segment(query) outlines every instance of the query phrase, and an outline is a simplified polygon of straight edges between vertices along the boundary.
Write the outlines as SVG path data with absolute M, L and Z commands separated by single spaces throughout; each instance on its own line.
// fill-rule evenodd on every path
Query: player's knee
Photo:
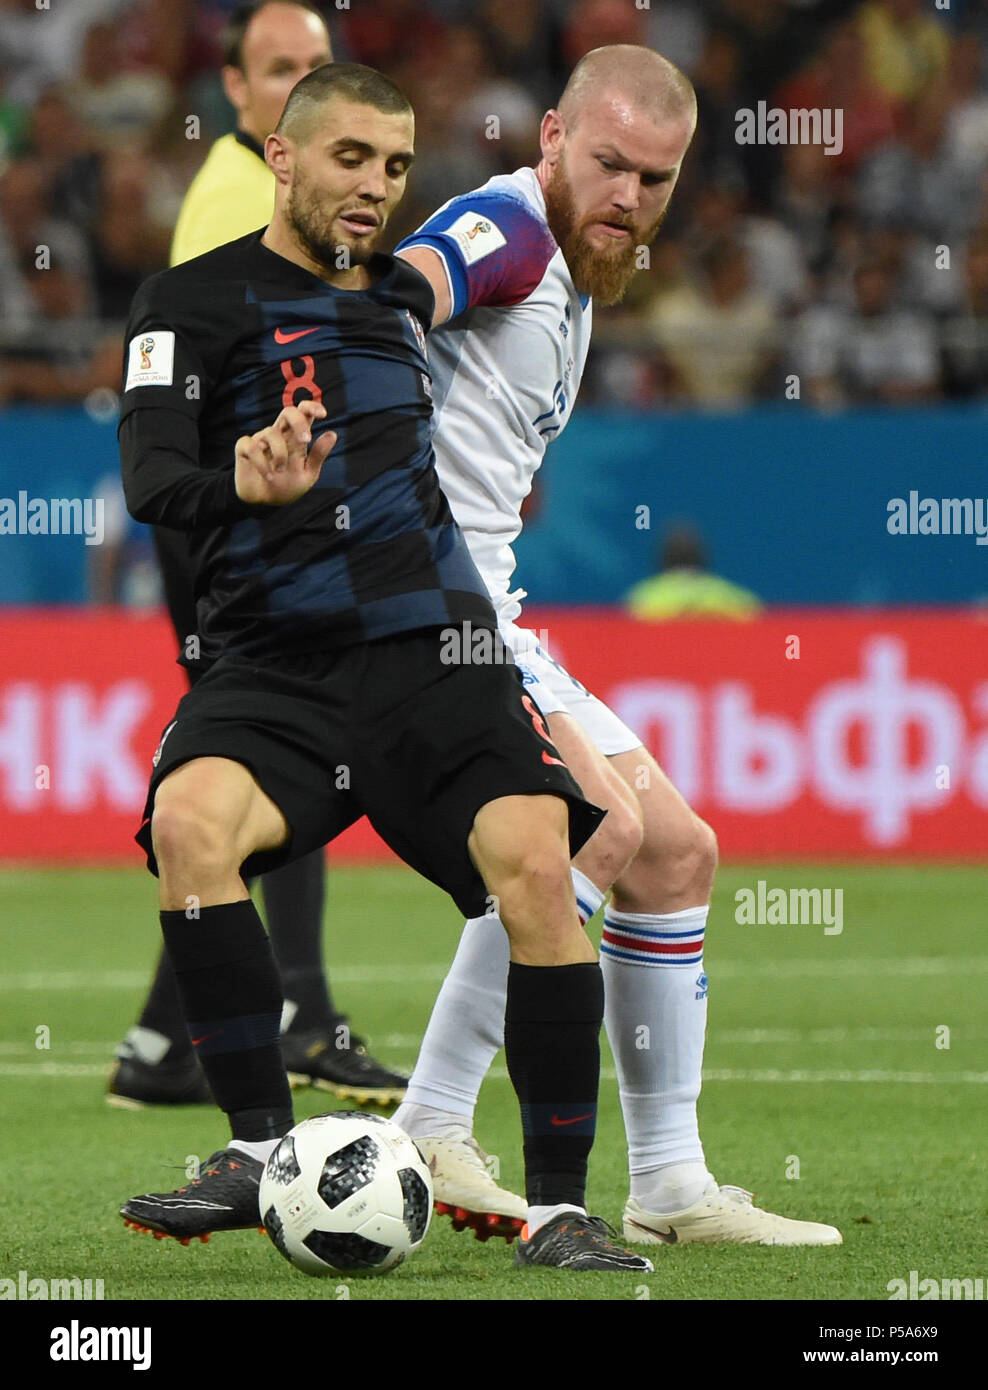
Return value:
M 207 868 L 223 869 L 236 859 L 233 837 L 221 816 L 186 799 L 159 795 L 156 800 L 151 822 L 151 836 L 156 859 L 161 871 L 181 869 L 193 872 Z
M 611 885 L 638 853 L 643 843 L 644 831 L 642 815 L 638 802 L 621 798 L 609 808 L 606 817 L 582 850 L 578 860 L 579 869 L 602 887 Z
M 712 887 L 719 860 L 719 850 L 717 838 L 713 829 L 704 821 L 697 816 L 697 844 L 696 851 L 698 859 L 698 872 L 706 877 Z
M 503 924 L 510 930 L 510 924 L 533 912 L 539 914 L 555 901 L 563 903 L 572 891 L 568 847 L 551 833 L 516 838 L 510 845 L 502 844 L 499 862 L 487 885 L 498 902 Z
M 665 890 L 671 893 L 681 893 L 692 889 L 699 903 L 707 898 L 712 888 L 718 861 L 718 849 L 715 833 L 708 824 L 692 812 L 689 819 L 675 836 L 671 837 L 663 848 L 657 867 L 662 877 Z

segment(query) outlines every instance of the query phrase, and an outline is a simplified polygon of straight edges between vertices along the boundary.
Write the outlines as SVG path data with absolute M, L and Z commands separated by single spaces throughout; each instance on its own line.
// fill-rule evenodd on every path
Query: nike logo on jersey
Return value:
M 288 333 L 278 327 L 274 333 L 275 342 L 281 345 L 288 344 L 312 333 L 319 331 L 322 325 L 309 329 Z
M 586 1114 L 564 1119 L 563 1119 L 554 1114 L 549 1121 L 555 1127 L 562 1127 L 582 1122 L 594 1118 L 594 1112 L 587 1112 Z

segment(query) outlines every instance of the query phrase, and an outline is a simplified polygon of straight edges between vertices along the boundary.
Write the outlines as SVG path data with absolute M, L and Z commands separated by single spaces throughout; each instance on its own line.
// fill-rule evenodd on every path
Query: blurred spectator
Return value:
M 26 138 L 28 123 L 27 113 L 24 107 L 10 100 L 6 94 L 3 74 L 0 70 L 0 173 L 2 173 L 9 160 L 18 156 L 22 151 Z
M 904 112 L 902 134 L 873 152 L 861 165 L 855 199 L 862 218 L 878 224 L 913 228 L 940 243 L 953 241 L 971 231 L 981 173 L 988 158 L 988 150 L 983 151 L 980 163 L 969 161 L 964 166 L 955 157 L 948 138 L 948 93 L 945 81 L 928 85 Z
M 452 131 L 454 144 L 465 143 L 479 147 L 481 160 L 490 165 L 491 172 L 511 172 L 524 162 L 537 163 L 539 156 L 538 129 L 543 110 L 516 80 L 496 72 L 479 32 L 464 25 L 448 32 L 444 49 L 444 65 L 461 76 L 463 85 L 457 84 L 459 99 L 454 110 Z
M 936 394 L 939 369 L 952 399 L 981 398 L 984 258 L 977 228 L 988 225 L 988 97 L 984 82 L 985 11 L 972 3 L 941 16 L 929 0 L 567 0 L 376 0 L 338 9 L 334 0 L 315 0 L 331 24 L 339 58 L 378 65 L 405 87 L 417 113 L 417 158 L 406 197 L 391 224 L 391 245 L 448 199 L 500 172 L 537 161 L 538 117 L 555 101 L 574 62 L 590 48 L 614 42 L 648 42 L 682 65 L 698 87 L 699 125 L 665 228 L 622 305 L 599 310 L 581 398 L 643 407 L 668 402 L 748 404 L 772 389 L 774 366 L 797 358 L 814 368 L 810 397 L 836 401 L 923 399 Z M 0 191 L 0 341 L 5 399 L 63 399 L 115 382 L 119 369 L 107 347 L 138 281 L 166 262 L 169 236 L 185 194 L 213 139 L 232 129 L 220 82 L 221 30 L 240 0 L 54 0 L 47 11 L 31 0 L 0 0 L 0 171 L 14 171 Z M 762 100 L 772 107 L 841 110 L 844 149 L 834 157 L 815 145 L 738 145 L 737 112 Z M 50 246 L 54 272 L 36 269 L 34 247 Z M 894 285 L 883 305 L 867 288 Z M 949 247 L 953 269 L 942 269 L 941 245 Z M 201 124 L 187 139 L 190 114 Z
M 965 292 L 962 308 L 944 322 L 941 333 L 945 394 L 954 398 L 988 397 L 988 228 L 978 234 L 968 247 L 965 264 Z
M 407 89 L 416 118 L 416 163 L 408 184 L 408 192 L 389 222 L 389 243 L 393 245 L 416 228 L 447 200 L 483 183 L 494 174 L 509 171 L 538 157 L 538 123 L 541 113 L 521 86 L 494 78 L 490 60 L 475 31 L 466 27 L 447 28 L 428 64 L 422 64 Z M 443 80 L 443 72 L 456 71 L 456 83 Z M 490 116 L 496 117 L 496 124 L 491 127 Z
M 631 0 L 577 0 L 566 19 L 562 39 L 562 51 L 567 73 L 588 52 L 597 47 L 612 44 L 642 44 L 646 41 L 644 11 Z
M 133 149 L 107 158 L 102 167 L 102 195 L 99 213 L 93 228 L 93 245 L 96 287 L 101 317 L 122 323 L 126 320 L 132 299 L 140 283 L 166 262 L 171 233 L 170 227 L 155 225 L 151 212 L 151 162 L 143 152 Z
M 735 408 L 760 393 L 773 359 L 778 327 L 776 315 L 769 299 L 751 286 L 748 257 L 741 243 L 727 238 L 710 246 L 702 258 L 703 278 L 659 298 L 650 314 L 651 331 L 673 373 L 678 399 L 705 407 Z
M 947 89 L 950 105 L 948 143 L 952 164 L 966 173 L 972 167 L 980 176 L 988 160 L 988 93 L 983 84 L 985 66 L 981 46 L 972 32 L 958 37 L 954 43 Z
M 170 84 L 162 72 L 126 70 L 123 66 L 122 46 L 119 30 L 113 24 L 98 24 L 89 29 L 85 38 L 80 77 L 69 89 L 70 98 L 96 148 L 110 151 L 145 139 L 168 108 L 171 98 Z
M 836 209 L 836 199 L 828 168 L 831 161 L 820 144 L 795 144 L 784 148 L 782 155 L 783 175 L 777 194 L 775 209 L 776 216 L 791 234 L 801 251 L 808 269 L 817 273 L 825 266 L 832 241 Z
M 333 17 L 340 21 L 347 48 L 354 60 L 382 70 L 402 87 L 418 65 L 441 46 L 445 27 L 440 19 L 418 0 L 375 0 L 373 5 L 355 5 L 347 12 L 335 12 Z M 462 95 L 461 74 L 446 71 L 441 80 L 457 85 Z M 335 24 L 331 37 L 335 38 Z
M 687 241 L 700 253 L 714 243 L 729 238 L 739 241 L 747 252 L 749 271 L 753 285 L 777 310 L 788 311 L 802 305 L 808 289 L 804 253 L 796 237 L 777 219 L 745 212 L 746 196 L 741 184 L 710 183 L 698 189 L 692 201 L 691 220 L 686 233 Z
M 134 0 L 73 0 L 69 3 L 56 3 L 40 9 L 35 0 L 0 0 L 0 69 L 8 74 L 10 99 L 26 106 L 34 102 L 45 88 L 74 76 L 79 71 L 81 51 L 86 30 L 96 22 L 117 18 Z
M 707 36 L 709 19 L 708 6 L 693 0 L 662 0 L 662 3 L 646 7 L 646 25 L 645 44 L 661 52 L 683 70 L 692 74 L 696 72 Z
M 517 84 L 522 74 L 531 101 L 540 108 L 539 116 L 554 103 L 558 95 L 556 78 L 553 71 L 553 50 L 550 18 L 543 0 L 529 0 L 524 4 L 505 4 L 503 0 L 482 0 L 477 7 L 476 30 L 478 37 L 496 72 Z
M 842 147 L 839 153 L 826 155 L 819 160 L 818 175 L 823 181 L 832 182 L 855 171 L 863 158 L 877 146 L 892 138 L 895 130 L 895 102 L 873 78 L 869 69 L 867 49 L 858 24 L 852 20 L 841 24 L 830 34 L 818 56 L 805 68 L 784 84 L 775 96 L 775 104 L 785 109 L 833 109 L 842 112 Z
M 943 76 L 949 59 L 949 39 L 945 26 L 935 18 L 925 0 L 869 0 L 860 10 L 859 21 L 872 76 L 878 85 L 893 99 L 904 103 L 914 100 L 923 90 Z
M 91 338 L 95 306 L 85 237 L 69 222 L 53 213 L 40 167 L 26 160 L 9 165 L 0 179 L 0 292 L 3 310 L 0 346 L 4 352 L 42 355 L 69 350 L 76 330 L 84 347 Z M 56 333 L 51 330 L 54 321 L 60 322 Z
M 762 610 L 763 605 L 756 595 L 730 581 L 710 573 L 706 549 L 698 532 L 691 526 L 683 525 L 670 529 L 658 557 L 659 573 L 636 584 L 625 597 L 624 604 L 632 616 L 652 621 L 699 617 L 744 619 L 752 617 Z
M 33 109 L 28 138 L 28 155 L 42 174 L 49 203 L 65 218 L 86 231 L 96 218 L 101 194 L 101 159 L 88 140 L 85 131 L 63 89 L 49 86 L 42 94 Z
M 903 404 L 933 399 L 938 395 L 939 378 L 935 330 L 931 316 L 896 306 L 896 270 L 885 260 L 875 260 L 859 265 L 854 278 L 855 306 L 818 306 L 807 311 L 798 322 L 794 346 L 794 360 L 807 400 L 822 406 L 869 403 Z
M 698 107 L 698 118 L 691 158 L 698 163 L 701 174 L 707 180 L 725 186 L 732 185 L 736 187 L 744 181 L 744 162 L 736 140 L 740 52 L 737 40 L 722 29 L 715 29 L 707 36 L 694 80 Z

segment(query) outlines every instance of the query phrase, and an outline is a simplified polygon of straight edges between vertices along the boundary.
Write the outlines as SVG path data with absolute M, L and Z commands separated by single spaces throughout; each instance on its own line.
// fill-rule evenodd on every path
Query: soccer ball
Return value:
M 358 1111 L 340 1111 L 302 1121 L 283 1138 L 268 1160 L 260 1181 L 259 1202 L 264 1227 L 282 1256 L 309 1275 L 375 1276 L 393 1269 L 417 1249 L 427 1233 L 432 1211 L 433 1189 L 429 1169 L 411 1138 L 393 1122 Z

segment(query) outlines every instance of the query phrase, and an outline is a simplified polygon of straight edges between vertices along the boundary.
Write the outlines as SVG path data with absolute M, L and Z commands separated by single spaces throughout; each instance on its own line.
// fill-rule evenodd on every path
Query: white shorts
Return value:
M 576 719 L 602 754 L 611 756 L 638 748 L 643 740 L 616 716 L 613 711 L 574 678 L 540 646 L 535 632 L 518 627 L 514 622 L 502 620 L 500 624 L 501 635 L 514 656 L 526 686 L 544 716 L 563 711 Z

